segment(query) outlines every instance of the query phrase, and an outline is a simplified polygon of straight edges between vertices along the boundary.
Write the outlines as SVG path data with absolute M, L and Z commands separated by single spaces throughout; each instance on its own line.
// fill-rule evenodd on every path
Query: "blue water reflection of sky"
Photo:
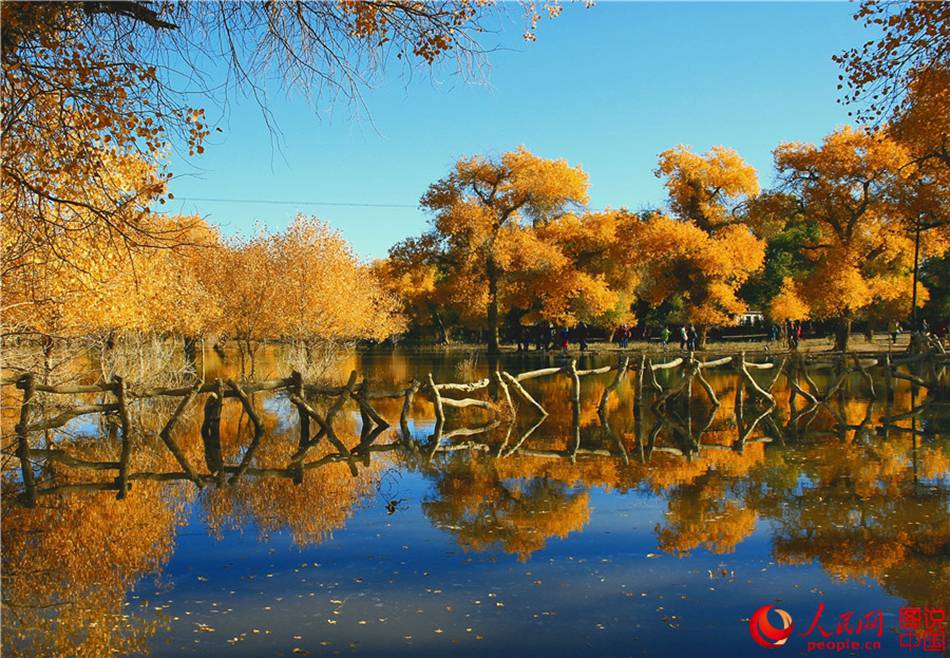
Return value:
M 729 555 L 713 555 L 699 548 L 683 559 L 657 551 L 655 529 L 666 509 L 665 499 L 639 490 L 620 494 L 591 489 L 591 518 L 584 531 L 553 539 L 524 562 L 497 549 L 477 554 L 460 549 L 449 530 L 436 528 L 421 512 L 420 504 L 432 491 L 422 475 L 404 473 L 390 481 L 324 544 L 300 549 L 286 532 L 278 532 L 261 542 L 255 527 L 225 531 L 220 539 L 210 537 L 197 504 L 178 536 L 177 548 L 157 587 L 145 582 L 133 595 L 147 597 L 151 607 L 169 605 L 163 613 L 175 617 L 169 634 L 156 636 L 152 648 L 155 656 L 200 655 L 252 656 L 293 654 L 294 649 L 314 655 L 342 655 L 657 656 L 755 656 L 764 652 L 750 641 L 746 620 L 757 607 L 770 602 L 789 611 L 804 631 L 821 600 L 827 604 L 825 628 L 833 628 L 836 614 L 853 609 L 857 616 L 877 607 L 885 612 L 885 628 L 894 627 L 901 600 L 883 593 L 874 583 L 836 582 L 818 565 L 780 566 L 771 561 L 771 532 L 765 521 Z M 398 512 L 388 516 L 384 503 L 391 498 L 405 499 Z M 804 638 L 794 638 L 795 648 L 804 648 Z M 202 632 L 200 623 L 215 630 Z

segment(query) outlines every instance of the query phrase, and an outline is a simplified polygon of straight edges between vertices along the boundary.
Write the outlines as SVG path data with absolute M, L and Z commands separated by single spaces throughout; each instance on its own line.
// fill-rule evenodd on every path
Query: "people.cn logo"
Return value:
M 750 619 L 749 627 L 751 636 L 758 645 L 767 648 L 774 648 L 785 644 L 792 633 L 793 629 L 792 619 L 789 613 L 781 609 L 775 608 L 771 605 L 765 605 L 756 610 Z M 773 626 L 768 618 L 768 613 L 772 610 L 779 615 L 782 623 L 781 629 Z

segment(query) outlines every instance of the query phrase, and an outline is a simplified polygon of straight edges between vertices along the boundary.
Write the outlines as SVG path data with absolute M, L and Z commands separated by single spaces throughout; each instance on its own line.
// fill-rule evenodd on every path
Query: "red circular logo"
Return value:
M 774 648 L 785 644 L 793 629 L 792 617 L 787 612 L 770 605 L 765 605 L 756 610 L 750 619 L 749 627 L 752 638 L 761 646 L 767 648 Z M 774 609 L 782 621 L 782 628 L 777 628 L 771 624 L 768 618 L 769 611 Z

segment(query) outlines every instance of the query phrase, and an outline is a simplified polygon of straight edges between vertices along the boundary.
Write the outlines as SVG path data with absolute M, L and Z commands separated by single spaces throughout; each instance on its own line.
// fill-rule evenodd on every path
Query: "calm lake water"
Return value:
M 187 482 L 136 481 L 125 501 L 108 491 L 78 490 L 42 497 L 34 510 L 9 503 L 20 483 L 9 450 L 5 457 L 3 533 L 3 646 L 5 655 L 290 656 L 294 655 L 703 656 L 767 656 L 750 636 L 749 618 L 768 603 L 790 614 L 794 633 L 774 654 L 808 655 L 808 642 L 825 640 L 813 619 L 834 640 L 860 641 L 847 655 L 940 655 L 900 646 L 900 608 L 950 608 L 950 411 L 904 381 L 897 381 L 888 400 L 883 380 L 875 378 L 876 401 L 861 375 L 853 375 L 827 403 L 811 409 L 801 395 L 792 409 L 785 377 L 776 380 L 774 409 L 738 391 L 736 371 L 721 368 L 706 374 L 722 405 L 713 408 L 701 387 L 660 414 L 651 409 L 652 390 L 637 404 L 635 371 L 620 382 L 598 414 L 599 402 L 615 373 L 583 377 L 579 413 L 572 413 L 569 375 L 525 381 L 525 387 L 551 414 L 544 419 L 522 402 L 515 422 L 492 425 L 484 409 L 448 410 L 442 438 L 436 445 L 434 407 L 424 394 L 415 396 L 405 436 L 399 426 L 401 400 L 373 400 L 374 406 L 393 426 L 378 435 L 369 464 L 334 462 L 304 471 L 302 482 L 250 472 L 231 486 L 198 488 Z M 355 355 L 332 372 L 339 383 L 354 368 L 378 390 L 396 390 L 432 371 L 435 381 L 459 381 L 490 371 L 483 356 L 460 375 L 461 356 L 386 354 Z M 283 394 L 260 394 L 253 399 L 266 431 L 251 466 L 282 470 L 298 446 L 298 411 Z M 141 437 L 133 455 L 133 471 L 180 471 L 156 434 L 176 402 L 134 404 Z M 117 460 L 119 440 L 87 416 L 49 439 L 71 455 L 88 460 Z M 237 400 L 226 401 L 221 432 L 225 460 L 235 465 L 245 454 L 253 429 Z M 110 482 L 116 473 L 38 461 L 40 485 Z M 199 404 L 176 430 L 175 438 L 194 464 L 203 464 Z M 506 356 L 497 367 L 516 373 L 566 362 L 535 353 Z M 361 417 L 354 403 L 339 412 L 337 433 L 351 449 L 360 442 Z M 880 611 L 883 629 L 857 629 L 859 620 Z M 836 378 L 831 368 L 811 373 L 820 389 Z M 615 355 L 581 359 L 581 369 L 615 362 Z M 325 440 L 306 459 L 315 460 L 334 451 Z M 286 375 L 264 358 L 259 375 Z M 759 370 L 754 377 L 767 386 L 774 373 Z M 680 376 L 659 372 L 661 385 Z

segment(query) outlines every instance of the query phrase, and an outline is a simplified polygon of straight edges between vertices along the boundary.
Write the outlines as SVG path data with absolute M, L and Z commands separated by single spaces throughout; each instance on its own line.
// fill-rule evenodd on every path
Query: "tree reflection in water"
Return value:
M 212 535 L 254 527 L 262 539 L 284 530 L 300 548 L 328 541 L 364 503 L 373 499 L 385 471 L 413 473 L 430 483 L 420 509 L 431 524 L 448 533 L 467 551 L 504 551 L 526 562 L 554 539 L 582 532 L 590 521 L 593 490 L 615 494 L 636 491 L 665 500 L 665 517 L 655 528 L 656 549 L 685 558 L 699 551 L 729 554 L 757 529 L 770 535 L 773 559 L 780 564 L 818 563 L 836 579 L 870 580 L 914 606 L 948 607 L 945 583 L 950 581 L 950 450 L 945 429 L 946 411 L 900 381 L 887 399 L 870 400 L 860 378 L 840 386 L 818 405 L 780 379 L 774 388 L 775 406 L 754 399 L 733 375 L 708 376 L 720 405 L 712 405 L 701 389 L 657 408 L 630 377 L 611 387 L 613 376 L 589 377 L 583 384 L 581 408 L 571 412 L 572 384 L 566 378 L 532 381 L 530 391 L 552 415 L 495 423 L 479 409 L 458 409 L 432 434 L 432 407 L 418 396 L 410 404 L 412 427 L 391 428 L 368 439 L 354 406 L 340 411 L 338 435 L 352 455 L 347 460 L 327 441 L 313 449 L 308 470 L 288 468 L 299 448 L 299 430 L 288 400 L 260 394 L 252 399 L 266 433 L 245 474 L 232 485 L 195 487 L 190 482 L 163 482 L 158 475 L 178 470 L 173 457 L 161 449 L 157 434 L 169 403 L 143 404 L 135 416 L 145 443 L 133 457 L 134 471 L 155 474 L 155 479 L 137 479 L 124 502 L 107 491 L 86 490 L 111 483 L 112 474 L 52 461 L 40 463 L 38 474 L 47 485 L 82 487 L 43 497 L 35 510 L 15 505 L 20 485 L 5 443 L 3 538 L 3 649 L 5 654 L 98 656 L 147 652 L 151 638 L 164 628 L 163 612 L 124 605 L 144 576 L 159 576 L 176 547 L 176 531 L 197 504 Z M 121 447 L 108 419 L 50 437 L 51 445 L 87 462 L 116 460 Z M 229 400 L 223 408 L 221 438 L 223 461 L 237 464 L 243 457 L 254 430 L 239 402 Z M 183 418 L 176 439 L 193 464 L 203 460 L 199 413 Z M 377 410 L 387 418 L 399 417 L 401 400 L 378 401 Z M 815 383 L 815 389 L 834 385 L 831 376 Z M 401 363 L 399 379 L 411 370 Z

